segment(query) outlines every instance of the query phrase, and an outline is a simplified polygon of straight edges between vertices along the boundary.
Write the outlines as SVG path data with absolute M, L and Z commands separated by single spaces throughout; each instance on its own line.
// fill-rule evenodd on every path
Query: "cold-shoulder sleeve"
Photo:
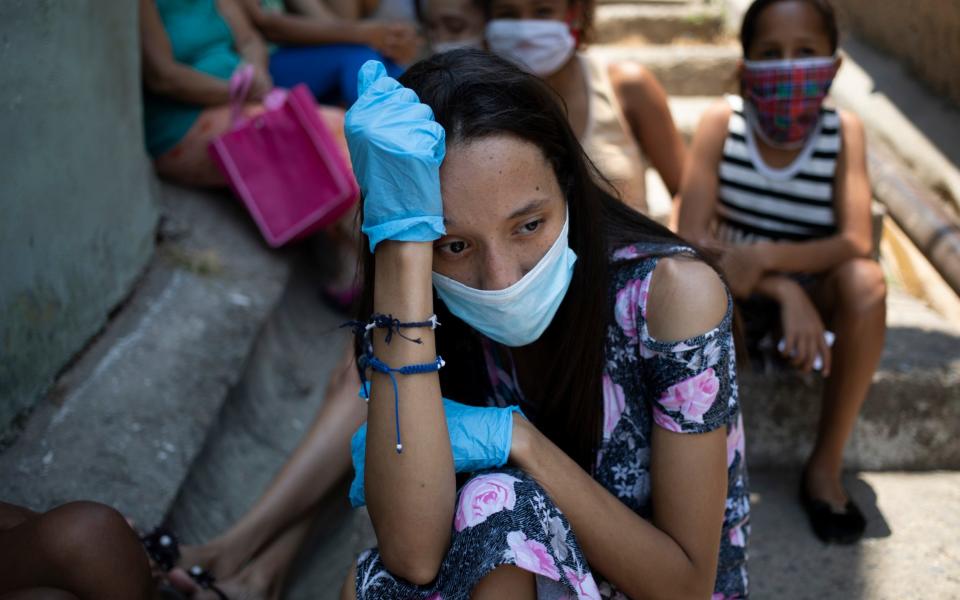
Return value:
M 735 353 L 732 332 L 733 301 L 727 293 L 727 310 L 719 323 L 708 332 L 680 341 L 659 341 L 649 334 L 647 323 L 647 303 L 654 268 L 647 268 L 642 278 L 631 280 L 617 293 L 616 314 L 621 325 L 632 320 L 640 358 L 639 371 L 646 399 L 650 402 L 654 424 L 670 431 L 682 433 L 705 433 L 730 424 L 737 410 L 736 393 Z

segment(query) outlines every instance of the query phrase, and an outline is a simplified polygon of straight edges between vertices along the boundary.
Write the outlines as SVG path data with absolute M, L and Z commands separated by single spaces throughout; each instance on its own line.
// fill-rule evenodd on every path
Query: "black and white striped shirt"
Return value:
M 839 113 L 834 109 L 823 107 L 819 124 L 793 163 L 783 169 L 774 169 L 765 164 L 757 149 L 755 136 L 744 115 L 742 98 L 731 95 L 728 99 L 732 108 L 719 174 L 717 238 L 728 243 L 750 243 L 767 240 L 788 240 L 799 241 L 833 235 L 837 229 L 834 202 L 834 177 L 841 144 Z

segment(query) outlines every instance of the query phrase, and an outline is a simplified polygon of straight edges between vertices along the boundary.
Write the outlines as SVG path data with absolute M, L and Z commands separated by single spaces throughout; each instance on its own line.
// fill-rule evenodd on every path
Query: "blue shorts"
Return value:
M 269 69 L 275 85 L 279 87 L 290 88 L 300 83 L 306 84 L 320 103 L 350 106 L 357 100 L 357 74 L 364 63 L 369 60 L 377 60 L 383 62 L 390 77 L 398 77 L 404 70 L 367 46 L 351 44 L 333 44 L 319 46 L 288 46 L 278 47 L 270 56 Z

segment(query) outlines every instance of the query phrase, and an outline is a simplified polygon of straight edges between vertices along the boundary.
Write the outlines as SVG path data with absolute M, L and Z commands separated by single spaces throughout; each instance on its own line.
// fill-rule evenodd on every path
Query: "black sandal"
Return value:
M 802 475 L 800 485 L 800 501 L 809 519 L 812 528 L 817 537 L 825 543 L 847 545 L 856 543 L 863 537 L 866 526 L 866 520 L 860 509 L 852 500 L 848 500 L 842 512 L 835 511 L 830 504 L 822 500 L 811 497 L 806 489 L 805 476 Z
M 179 541 L 173 533 L 162 526 L 158 526 L 149 534 L 145 535 L 140 538 L 149 556 L 164 572 L 168 572 L 175 567 L 180 556 Z M 228 596 L 215 585 L 216 580 L 213 574 L 199 565 L 195 565 L 185 571 L 200 588 L 214 592 L 220 600 L 229 600 Z

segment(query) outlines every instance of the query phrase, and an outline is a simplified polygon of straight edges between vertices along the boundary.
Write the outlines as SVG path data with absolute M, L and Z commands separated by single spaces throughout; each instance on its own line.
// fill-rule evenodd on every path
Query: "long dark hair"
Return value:
M 561 99 L 543 82 L 502 59 L 480 50 L 458 50 L 431 57 L 412 66 L 399 80 L 417 93 L 421 101 L 432 108 L 437 121 L 445 128 L 448 149 L 460 143 L 506 134 L 537 145 L 551 164 L 567 202 L 569 213 L 569 245 L 578 256 L 571 285 L 554 319 L 541 338 L 521 351 L 537 381 L 521 381 L 532 423 L 585 469 L 592 469 L 601 430 L 605 331 L 612 313 L 609 263 L 611 250 L 633 243 L 650 243 L 653 255 L 683 242 L 669 230 L 633 210 L 604 191 L 597 182 L 601 177 L 584 153 L 568 122 Z M 443 396 L 469 404 L 481 404 L 490 392 L 478 333 L 451 314 L 435 296 L 436 311 L 442 325 L 436 332 L 438 351 L 448 363 L 439 373 Z M 359 309 L 362 320 L 373 311 L 374 260 L 367 252 L 364 267 L 364 291 Z
M 760 15 L 770 6 L 788 0 L 755 0 L 748 9 L 744 15 L 741 27 L 740 38 L 744 57 L 747 57 L 757 34 L 757 26 Z M 804 2 L 813 7 L 822 18 L 824 29 L 830 42 L 832 51 L 836 52 L 839 42 L 839 33 L 837 21 L 834 9 L 829 0 L 794 0 Z

